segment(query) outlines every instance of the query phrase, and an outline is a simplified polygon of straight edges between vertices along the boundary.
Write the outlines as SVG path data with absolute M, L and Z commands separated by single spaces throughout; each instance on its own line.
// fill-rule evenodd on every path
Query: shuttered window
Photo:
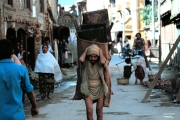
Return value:
M 151 0 L 145 0 L 145 6 L 150 5 L 151 5 Z
M 5 0 L 5 4 L 6 3 L 9 5 L 13 6 L 13 0 Z
M 24 7 L 28 9 L 30 9 L 30 0 L 24 0 Z
M 43 13 L 44 13 L 44 0 L 39 0 L 39 4 L 40 12 Z

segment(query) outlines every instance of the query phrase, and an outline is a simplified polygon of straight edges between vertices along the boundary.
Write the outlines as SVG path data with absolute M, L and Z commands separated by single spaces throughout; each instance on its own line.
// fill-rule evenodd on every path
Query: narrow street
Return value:
M 83 80 L 90 83 L 81 86 L 87 89 L 82 91 L 90 93 L 90 90 L 99 92 L 92 92 L 92 96 L 95 97 L 97 93 L 97 98 L 102 102 L 101 97 L 106 94 L 108 90 L 103 79 L 103 76 L 109 80 L 109 76 L 101 68 L 100 64 L 91 66 L 90 62 L 85 61 L 88 57 L 92 64 L 97 60 L 105 65 L 105 71 L 107 66 L 104 63 L 103 56 L 110 61 L 109 50 L 113 54 L 109 65 L 113 95 L 111 97 L 110 107 L 103 108 L 103 120 L 179 120 L 180 116 L 179 112 L 180 106 L 180 0 L 0 0 L 0 42 L 2 39 L 0 50 L 2 53 L 0 56 L 0 89 L 3 94 L 1 98 L 0 116 L 0 120 L 9 119 L 15 119 L 40 120 L 86 120 L 86 106 L 84 100 L 72 100 L 76 90 L 77 78 L 77 69 L 79 61 L 86 63 L 85 71 L 78 71 L 83 73 Z M 154 57 L 149 59 L 151 68 L 145 68 L 145 63 L 143 59 L 139 59 L 138 63 L 132 63 L 136 60 L 135 56 L 130 62 L 126 62 L 140 69 L 136 71 L 136 77 L 133 71 L 127 85 L 118 84 L 118 78 L 126 77 L 123 73 L 125 68 L 129 68 L 129 72 L 124 73 L 131 74 L 130 67 L 124 67 L 126 65 L 124 56 L 121 56 L 117 53 L 123 53 L 128 56 L 143 55 Z M 93 104 L 93 114 L 94 120 L 96 120 L 96 104 Z M 135 83 L 137 75 L 142 80 Z M 29 78 L 35 90 L 29 83 Z M 9 62 L 21 65 L 17 66 Z M 89 98 L 86 102 L 88 107 Z M 31 115 L 31 104 L 33 107 Z M 39 115 L 34 118 L 38 113 L 39 108 Z M 89 113 L 91 113 L 91 109 L 88 109 Z M 94 49 L 97 53 L 92 52 Z M 12 61 L 6 60 L 11 58 Z M 25 92 L 29 93 L 24 96 Z M 7 46 L 4 45 L 7 41 Z M 24 65 L 27 69 L 23 68 Z
M 168 119 L 178 120 L 180 117 L 179 111 L 179 107 L 174 104 L 173 102 L 169 101 L 169 98 L 166 93 L 159 89 L 153 89 L 152 97 L 150 96 L 147 103 L 142 103 L 142 100 L 148 90 L 148 86 L 136 85 L 134 84 L 135 80 L 134 73 L 132 74 L 128 85 L 118 85 L 116 78 L 120 77 L 120 73 L 115 65 L 116 64 L 124 60 L 117 55 L 113 55 L 110 64 L 110 70 L 112 81 L 112 88 L 114 95 L 112 95 L 111 104 L 109 108 L 104 108 L 103 112 L 104 120 L 161 120 L 170 120 Z M 77 100 L 75 101 L 71 100 L 75 92 L 76 77 L 75 79 L 68 80 L 61 85 L 57 86 L 51 100 L 47 99 L 42 101 L 38 101 L 38 104 L 40 112 L 39 116 L 36 118 L 32 118 L 30 114 L 30 104 L 25 102 L 25 109 L 27 120 L 34 120 L 32 119 L 41 120 L 86 120 L 86 112 L 85 105 L 83 100 Z M 160 78 L 166 78 L 171 77 L 171 71 L 166 68 Z M 158 65 L 154 63 L 151 63 L 152 71 L 157 73 L 158 69 Z M 118 65 L 121 72 L 124 64 L 126 63 L 122 63 Z M 147 73 L 149 72 L 147 68 L 145 81 L 148 81 Z M 153 59 L 152 62 L 159 62 L 155 59 Z M 94 112 L 94 119 L 96 119 L 96 115 L 95 111 Z M 94 110 L 95 110 L 95 103 L 94 105 Z

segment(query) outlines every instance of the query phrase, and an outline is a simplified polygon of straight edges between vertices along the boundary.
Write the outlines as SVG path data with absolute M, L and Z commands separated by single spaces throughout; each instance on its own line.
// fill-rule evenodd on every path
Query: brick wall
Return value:
M 30 9 L 24 7 L 24 0 L 17 0 L 13 0 L 13 6 L 7 4 L 0 1 L 0 39 L 5 38 L 6 36 L 6 32 L 4 22 L 5 20 L 7 23 L 7 29 L 11 27 L 13 22 L 15 25 L 14 29 L 16 32 L 16 36 L 17 34 L 17 32 L 21 27 L 25 32 L 27 27 L 30 23 L 31 26 L 35 26 L 36 28 L 42 32 L 43 31 L 47 36 L 47 32 L 50 38 L 52 33 L 52 31 L 50 31 L 53 26 L 53 23 L 50 17 L 49 18 L 48 16 L 48 20 L 44 17 L 47 15 L 49 16 L 49 14 L 47 10 L 47 0 L 44 0 L 44 12 L 42 13 L 40 13 L 39 2 L 39 0 L 30 0 Z M 37 55 L 39 50 L 39 46 L 40 46 L 42 42 L 41 38 L 42 38 L 41 33 L 39 37 L 35 31 L 33 35 L 34 39 L 34 46 L 35 58 Z M 56 17 L 57 15 L 56 2 L 57 4 L 56 0 L 49 0 L 50 3 L 51 1 L 50 5 L 52 5 L 52 12 L 54 15 L 55 20 L 57 21 Z M 35 6 L 36 8 L 36 16 L 34 17 L 32 16 L 33 14 L 32 10 L 33 12 L 32 6 Z M 41 26 L 42 27 L 36 27 L 37 22 L 39 24 L 40 22 Z M 47 23 L 49 27 L 48 29 L 47 27 Z M 26 39 L 28 35 L 26 33 Z M 34 3 L 32 2 L 35 1 Z M 32 25 L 33 24 L 35 25 Z M 26 43 L 27 45 L 27 42 Z

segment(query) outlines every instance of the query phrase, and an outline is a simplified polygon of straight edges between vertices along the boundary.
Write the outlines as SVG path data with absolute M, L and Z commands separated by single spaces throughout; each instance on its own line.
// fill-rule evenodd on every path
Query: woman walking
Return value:
M 35 72 L 39 74 L 39 80 L 40 94 L 42 95 L 42 99 L 43 99 L 47 96 L 48 99 L 51 99 L 50 93 L 53 93 L 54 91 L 54 84 L 56 81 L 60 81 L 62 79 L 62 75 L 59 65 L 53 55 L 49 52 L 48 51 L 48 44 L 43 44 L 42 49 L 43 52 L 39 54 L 38 55 L 36 62 L 34 73 Z

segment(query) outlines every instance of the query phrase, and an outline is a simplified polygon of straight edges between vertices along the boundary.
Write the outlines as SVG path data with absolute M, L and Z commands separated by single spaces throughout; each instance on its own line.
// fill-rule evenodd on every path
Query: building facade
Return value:
M 111 32 L 113 37 L 115 41 L 118 41 L 120 37 L 121 38 L 128 39 L 130 44 L 132 46 L 134 39 L 135 34 L 139 32 L 141 33 L 143 38 L 147 37 L 146 36 L 144 29 L 144 23 L 142 22 L 140 13 L 141 9 L 145 6 L 145 1 L 143 0 L 126 0 L 122 1 L 119 1 L 115 2 L 115 10 L 112 11 L 112 13 L 116 13 L 115 16 L 112 16 L 112 14 L 109 15 L 111 15 L 113 19 L 112 19 L 115 24 L 114 25 Z
M 4 1 L 0 1 L 0 39 L 8 39 L 12 41 L 12 43 L 15 43 L 16 38 L 20 40 L 20 42 L 23 46 L 26 52 L 24 57 L 26 64 L 30 64 L 33 69 L 35 64 L 35 59 L 39 51 L 39 48 L 42 43 L 43 38 L 47 36 L 53 39 L 52 32 L 52 28 L 57 21 L 57 1 L 55 0 L 54 1 L 50 0 L 2 0 Z
M 161 37 L 162 45 L 161 43 L 163 53 L 162 54 L 162 60 L 164 61 L 166 58 L 171 49 L 179 35 L 180 35 L 180 28 L 179 23 L 180 25 L 180 20 L 178 19 L 180 16 L 180 2 L 177 0 L 163 0 L 161 3 L 161 24 L 162 22 L 161 29 Z M 176 66 L 179 66 L 180 62 L 180 44 L 178 44 L 178 46 L 176 50 L 174 52 L 171 57 L 171 59 L 169 63 Z

